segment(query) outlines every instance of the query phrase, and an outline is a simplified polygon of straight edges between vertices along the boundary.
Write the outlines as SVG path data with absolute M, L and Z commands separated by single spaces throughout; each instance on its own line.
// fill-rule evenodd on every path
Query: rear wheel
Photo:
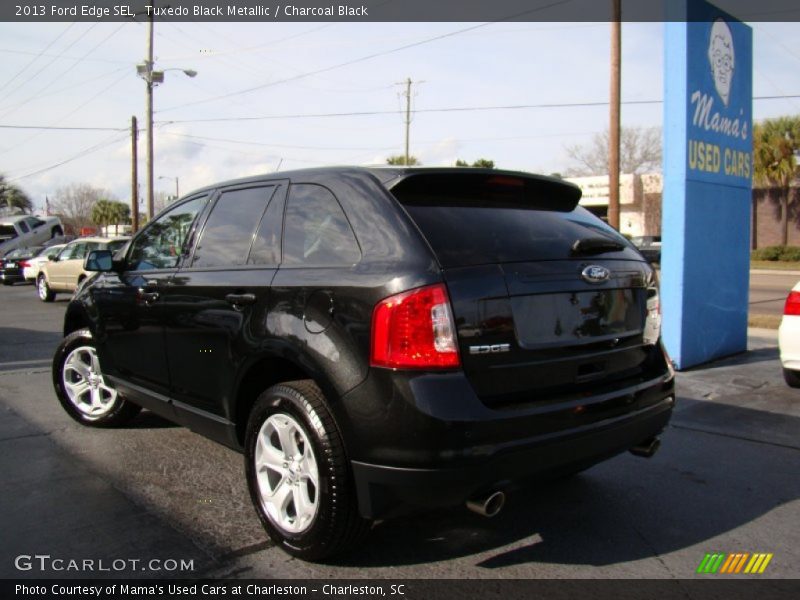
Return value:
M 800 372 L 793 370 L 783 368 L 783 373 L 784 379 L 787 385 L 794 388 L 800 388 Z
M 55 299 L 55 294 L 50 288 L 47 282 L 46 278 L 44 274 L 39 274 L 37 281 L 37 293 L 40 300 L 44 302 L 51 302 Z
M 304 380 L 275 385 L 259 395 L 248 420 L 245 443 L 246 474 L 252 500 L 263 525 L 273 541 L 289 554 L 307 560 L 320 560 L 343 552 L 355 545 L 369 529 L 369 522 L 359 515 L 354 487 L 341 437 L 321 391 L 312 380 Z
M 81 329 L 67 336 L 59 346 L 54 357 L 52 374 L 55 390 L 60 403 L 70 417 L 82 424 L 97 427 L 114 427 L 126 423 L 140 412 L 140 407 L 127 401 L 112 387 L 105 381 L 99 363 L 95 344 L 89 329 Z
M 52 228 L 51 233 L 51 239 L 63 235 L 63 231 L 61 227 L 57 226 Z

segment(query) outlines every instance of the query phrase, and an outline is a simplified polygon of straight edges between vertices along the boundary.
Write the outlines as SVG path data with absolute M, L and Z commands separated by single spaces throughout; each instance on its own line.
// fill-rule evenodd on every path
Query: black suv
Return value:
M 85 425 L 112 426 L 126 422 L 143 407 L 244 453 L 250 493 L 262 523 L 274 541 L 291 554 L 314 561 L 344 550 L 368 529 L 370 522 L 412 509 L 463 504 L 490 517 L 501 509 L 505 492 L 529 479 L 569 474 L 626 450 L 651 456 L 675 404 L 673 372 L 660 342 L 660 312 L 654 272 L 630 242 L 578 205 L 580 189 L 559 180 L 522 173 L 478 169 L 328 168 L 279 173 L 224 183 L 197 191 L 168 207 L 114 256 L 100 249 L 87 256 L 85 268 L 96 272 L 78 291 L 66 310 L 63 341 L 54 357 L 53 378 L 58 397 L 68 414 Z

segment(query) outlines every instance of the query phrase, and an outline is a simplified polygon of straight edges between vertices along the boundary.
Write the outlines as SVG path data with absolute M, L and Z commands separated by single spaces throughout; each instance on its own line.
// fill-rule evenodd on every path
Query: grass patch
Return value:
M 771 329 L 778 329 L 782 317 L 781 315 L 761 314 L 750 314 L 748 317 L 748 327 Z
M 790 270 L 800 270 L 800 262 L 788 261 L 789 262 L 777 261 L 763 261 L 753 260 L 751 263 L 751 269 L 766 269 L 783 271 Z

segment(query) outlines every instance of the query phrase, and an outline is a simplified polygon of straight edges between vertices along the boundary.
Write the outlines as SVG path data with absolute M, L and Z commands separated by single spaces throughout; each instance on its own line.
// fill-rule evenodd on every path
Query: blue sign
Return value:
M 664 344 L 679 370 L 746 350 L 750 251 L 752 153 L 752 29 L 703 0 L 669 0 L 665 37 L 664 188 L 662 212 L 662 303 Z
M 687 179 L 751 188 L 752 170 L 752 120 L 751 29 L 709 4 L 695 2 L 690 4 L 687 47 L 690 59 L 688 63 L 687 112 L 688 122 Z

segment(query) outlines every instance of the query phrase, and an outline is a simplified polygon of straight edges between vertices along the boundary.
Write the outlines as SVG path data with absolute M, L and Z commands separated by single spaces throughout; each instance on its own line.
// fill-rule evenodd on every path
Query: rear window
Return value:
M 570 259 L 575 241 L 587 238 L 611 238 L 629 249 L 629 243 L 613 229 L 582 207 L 574 207 L 577 200 L 573 189 L 551 181 L 527 180 L 501 176 L 485 176 L 480 180 L 450 175 L 437 177 L 427 176 L 428 181 L 412 178 L 393 187 L 391 192 L 405 208 L 431 246 L 442 266 L 447 267 L 539 260 Z

